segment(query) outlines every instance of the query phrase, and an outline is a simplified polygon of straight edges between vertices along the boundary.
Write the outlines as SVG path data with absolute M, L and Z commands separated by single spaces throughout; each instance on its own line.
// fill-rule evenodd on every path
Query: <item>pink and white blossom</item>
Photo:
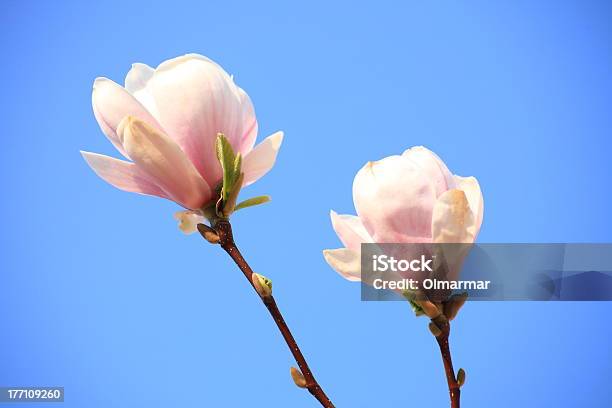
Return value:
M 391 156 L 376 162 L 369 162 L 356 174 L 353 185 L 353 198 L 357 215 L 340 215 L 331 210 L 331 223 L 344 248 L 323 250 L 325 259 L 337 272 L 348 280 L 357 281 L 361 280 L 360 265 L 360 243 L 473 243 L 479 233 L 483 217 L 483 198 L 478 181 L 473 177 L 462 177 L 452 174 L 442 160 L 434 153 L 424 147 L 419 146 L 407 150 L 400 156 Z
M 225 135 L 235 151 L 243 156 L 244 186 L 253 183 L 273 168 L 283 137 L 283 132 L 276 132 L 255 147 L 258 126 L 253 106 L 249 97 L 218 64 L 201 55 L 190 54 L 165 61 L 155 69 L 144 64 L 134 64 L 125 79 L 125 87 L 105 78 L 97 78 L 94 83 L 92 101 L 95 118 L 105 135 L 127 160 L 122 160 L 95 153 L 81 152 L 88 164 L 102 179 L 122 190 L 165 198 L 174 201 L 189 211 L 176 213 L 185 232 L 192 232 L 197 221 L 201 216 L 200 209 L 214 199 L 214 191 L 223 174 L 215 153 L 215 142 L 218 132 Z

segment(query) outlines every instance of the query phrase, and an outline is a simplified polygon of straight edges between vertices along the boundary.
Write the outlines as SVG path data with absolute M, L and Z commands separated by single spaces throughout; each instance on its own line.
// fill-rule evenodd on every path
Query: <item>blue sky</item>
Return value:
M 275 169 L 244 193 L 273 195 L 273 203 L 235 215 L 236 239 L 255 269 L 274 280 L 276 298 L 319 380 L 339 407 L 446 406 L 447 398 L 442 364 L 424 320 L 412 317 L 409 307 L 398 302 L 361 303 L 359 286 L 340 279 L 324 262 L 320 250 L 340 245 L 329 223 L 329 210 L 353 213 L 351 186 L 355 172 L 366 162 L 401 152 L 412 145 L 425 145 L 439 154 L 456 174 L 477 176 L 485 196 L 485 215 L 480 242 L 611 242 L 609 188 L 612 118 L 611 6 L 605 1 L 391 2 L 180 2 L 2 2 L 0 13 L 2 148 L 0 152 L 0 178 L 3 188 L 0 216 L 0 317 L 4 324 L 0 336 L 0 385 L 63 385 L 66 389 L 66 407 L 167 407 L 316 406 L 308 394 L 290 383 L 291 356 L 247 282 L 219 249 L 176 230 L 173 203 L 121 192 L 100 181 L 85 165 L 78 150 L 117 154 L 101 133 L 91 111 L 91 86 L 96 75 L 121 81 L 133 61 L 154 64 L 191 51 L 207 55 L 225 67 L 254 100 L 262 137 L 282 129 L 286 137 Z M 607 379 L 612 368 L 608 303 L 470 302 L 455 323 L 451 342 L 456 366 L 468 371 L 462 400 L 467 407 L 558 406 L 609 407 L 612 397 Z

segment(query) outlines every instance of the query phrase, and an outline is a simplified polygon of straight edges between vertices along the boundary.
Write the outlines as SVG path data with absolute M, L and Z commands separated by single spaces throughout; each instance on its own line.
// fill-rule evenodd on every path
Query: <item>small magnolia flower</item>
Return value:
M 282 132 L 274 133 L 254 148 L 258 127 L 253 106 L 249 97 L 218 64 L 201 55 L 190 54 L 165 61 L 155 69 L 143 64 L 134 64 L 125 79 L 125 88 L 106 78 L 97 78 L 94 83 L 92 98 L 94 114 L 101 129 L 121 154 L 131 161 L 126 161 L 90 152 L 81 152 L 88 164 L 102 179 L 122 190 L 169 199 L 189 210 L 175 214 L 184 232 L 193 232 L 197 223 L 203 219 L 200 209 L 216 198 L 215 189 L 222 177 L 222 170 L 215 152 L 215 143 L 218 133 L 224 134 L 235 152 L 242 155 L 243 186 L 253 183 L 269 171 L 273 166 L 283 138 Z
M 361 280 L 360 265 L 360 243 L 473 243 L 477 236 L 483 219 L 483 198 L 476 178 L 452 175 L 442 160 L 434 153 L 423 147 L 412 147 L 399 156 L 391 156 L 376 162 L 368 162 L 356 175 L 353 185 L 353 198 L 358 216 L 340 215 L 331 210 L 331 219 L 333 227 L 345 248 L 324 251 L 325 260 L 340 274 L 348 280 L 357 281 Z

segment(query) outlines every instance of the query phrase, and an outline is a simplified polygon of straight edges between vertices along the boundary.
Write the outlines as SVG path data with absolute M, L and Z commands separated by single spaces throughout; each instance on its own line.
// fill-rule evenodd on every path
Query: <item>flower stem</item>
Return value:
M 317 382 L 304 357 L 298 345 L 284 319 L 272 295 L 261 299 L 272 317 L 291 352 L 306 382 L 305 388 L 316 398 L 323 407 L 328 408 L 334 408 L 333 404 Z M 255 290 L 252 280 L 253 271 L 240 252 L 234 241 L 231 224 L 227 219 L 215 219 L 212 226 L 215 230 L 220 238 L 219 243 L 228 254 L 243 273 Z
M 451 403 L 451 408 L 460 408 L 460 387 L 455 376 L 449 344 L 450 328 L 450 323 L 446 318 L 440 319 L 432 319 L 442 333 L 435 337 L 440 350 L 444 366 L 449 392 Z

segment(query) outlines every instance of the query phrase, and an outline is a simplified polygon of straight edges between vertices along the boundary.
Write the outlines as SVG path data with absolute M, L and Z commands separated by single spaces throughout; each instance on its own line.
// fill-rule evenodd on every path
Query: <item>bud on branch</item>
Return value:
M 291 376 L 295 384 L 300 388 L 307 388 L 307 382 L 303 375 L 297 368 L 291 366 L 290 370 Z
M 462 367 L 458 370 L 457 377 L 457 384 L 460 388 L 461 387 L 465 384 L 465 380 L 466 376 L 465 371 Z
M 216 231 L 212 228 L 204 224 L 199 223 L 201 224 L 197 224 L 197 228 L 200 233 L 209 243 L 213 244 L 217 244 L 220 242 L 220 238 Z
M 262 298 L 266 298 L 272 295 L 272 281 L 264 276 L 253 272 L 251 279 L 254 287 L 257 292 Z

